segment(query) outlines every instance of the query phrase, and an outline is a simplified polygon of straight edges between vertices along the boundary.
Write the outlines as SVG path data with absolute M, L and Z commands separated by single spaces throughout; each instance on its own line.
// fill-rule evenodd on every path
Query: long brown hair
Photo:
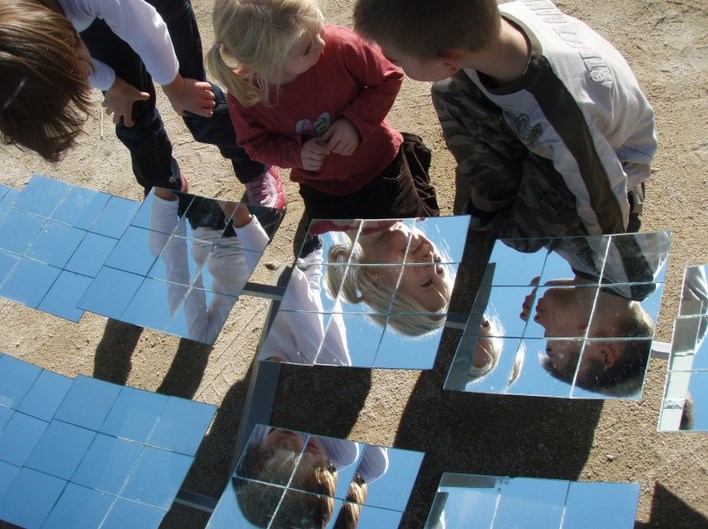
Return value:
M 4 144 L 15 145 L 38 153 L 49 162 L 57 162 L 67 150 L 75 145 L 91 106 L 91 91 L 76 48 L 82 43 L 77 33 L 66 17 L 30 0 L 3 0 L 0 4 L 0 101 L 0 139 Z

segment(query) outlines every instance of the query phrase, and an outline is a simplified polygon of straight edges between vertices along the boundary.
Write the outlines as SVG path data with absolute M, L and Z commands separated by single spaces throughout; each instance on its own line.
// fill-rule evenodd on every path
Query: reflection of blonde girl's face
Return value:
M 443 309 L 448 304 L 445 269 L 440 264 L 441 258 L 432 242 L 418 230 L 412 229 L 399 222 L 385 229 L 361 236 L 359 240 L 363 251 L 362 264 L 381 265 L 407 265 L 405 266 L 380 266 L 370 268 L 370 272 L 385 286 L 391 289 L 395 288 L 400 274 L 400 281 L 398 291 L 410 297 L 424 309 L 433 312 Z
M 284 65 L 284 82 L 290 82 L 316 64 L 325 46 L 324 37 L 324 29 L 321 29 L 319 32 L 313 35 L 307 31 L 298 42 L 291 50 Z

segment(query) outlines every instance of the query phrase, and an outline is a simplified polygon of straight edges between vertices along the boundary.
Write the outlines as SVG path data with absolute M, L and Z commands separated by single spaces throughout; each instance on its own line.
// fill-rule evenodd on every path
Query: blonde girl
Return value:
M 327 289 L 332 297 L 338 297 L 351 304 L 366 303 L 372 310 L 369 316 L 377 325 L 386 325 L 407 336 L 419 336 L 440 329 L 444 324 L 455 279 L 446 263 L 450 260 L 416 227 L 411 227 L 401 222 L 389 222 L 370 232 L 359 232 L 356 242 L 352 242 L 353 234 L 339 233 L 339 242 L 329 249 L 328 265 L 348 265 L 344 266 L 327 266 Z
M 400 133 L 385 119 L 399 92 L 403 77 L 401 70 L 386 59 L 378 48 L 364 41 L 348 28 L 326 24 L 315 0 L 217 0 L 213 11 L 213 23 L 216 41 L 206 57 L 208 69 L 227 87 L 230 115 L 240 143 L 252 158 L 263 163 L 292 169 L 289 178 L 299 184 L 309 218 L 380 218 L 429 216 L 438 214 L 437 201 L 427 173 L 431 153 L 417 136 Z

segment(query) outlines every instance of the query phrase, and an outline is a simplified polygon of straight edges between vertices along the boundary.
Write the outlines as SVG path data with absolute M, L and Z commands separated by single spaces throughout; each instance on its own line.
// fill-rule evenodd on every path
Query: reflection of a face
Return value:
M 302 453 L 302 460 L 310 463 L 314 466 L 326 466 L 328 461 L 328 456 L 324 447 L 320 440 L 313 436 L 309 436 L 307 443 L 301 434 L 289 430 L 277 429 L 273 429 L 267 435 L 263 443 L 262 448 L 274 451 L 278 449 L 285 450 L 298 454 Z
M 584 337 L 587 329 L 596 296 L 597 289 L 588 287 L 578 287 L 574 280 L 555 280 L 546 282 L 544 286 L 553 286 L 553 288 L 548 288 L 536 303 L 534 321 L 544 328 L 544 337 L 548 338 L 567 337 Z M 520 317 L 526 321 L 530 315 L 533 302 L 538 290 L 537 284 L 539 279 L 537 276 L 532 282 L 534 289 L 524 300 Z
M 488 367 L 490 368 L 497 362 L 500 352 L 501 339 L 495 336 L 492 330 L 492 326 L 488 317 L 484 315 L 480 328 L 479 336 L 473 353 L 472 362 L 472 367 L 476 370 L 482 370 Z
M 410 297 L 425 310 L 433 312 L 443 309 L 447 305 L 445 269 L 440 265 L 441 258 L 434 244 L 418 230 L 412 229 L 399 222 L 385 229 L 361 236 L 359 240 L 363 250 L 362 264 L 405 264 L 401 275 L 401 267 L 381 266 L 374 270 L 380 282 L 390 289 L 395 288 L 400 274 L 398 291 Z

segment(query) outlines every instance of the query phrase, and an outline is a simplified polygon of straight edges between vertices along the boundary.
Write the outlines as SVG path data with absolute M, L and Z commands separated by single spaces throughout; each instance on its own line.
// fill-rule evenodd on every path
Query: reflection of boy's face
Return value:
M 446 297 L 445 272 L 443 267 L 439 265 L 441 259 L 433 243 L 417 230 L 412 230 L 399 222 L 388 228 L 360 238 L 364 255 L 362 264 L 403 264 L 416 266 L 405 266 L 402 275 L 400 267 L 376 267 L 371 270 L 382 284 L 391 289 L 395 288 L 399 275 L 401 276 L 398 290 L 411 298 L 427 311 L 435 312 L 445 307 L 448 301 Z
M 536 302 L 534 321 L 544 328 L 544 337 L 548 338 L 567 337 L 584 337 L 587 329 L 596 295 L 597 289 L 589 287 L 578 287 L 570 280 L 556 280 L 547 282 L 544 286 L 556 286 L 547 290 Z M 522 305 L 521 319 L 526 321 L 531 313 L 531 309 L 538 287 L 535 287 L 531 293 L 527 296 Z M 535 277 L 531 285 L 537 285 L 539 277 Z

